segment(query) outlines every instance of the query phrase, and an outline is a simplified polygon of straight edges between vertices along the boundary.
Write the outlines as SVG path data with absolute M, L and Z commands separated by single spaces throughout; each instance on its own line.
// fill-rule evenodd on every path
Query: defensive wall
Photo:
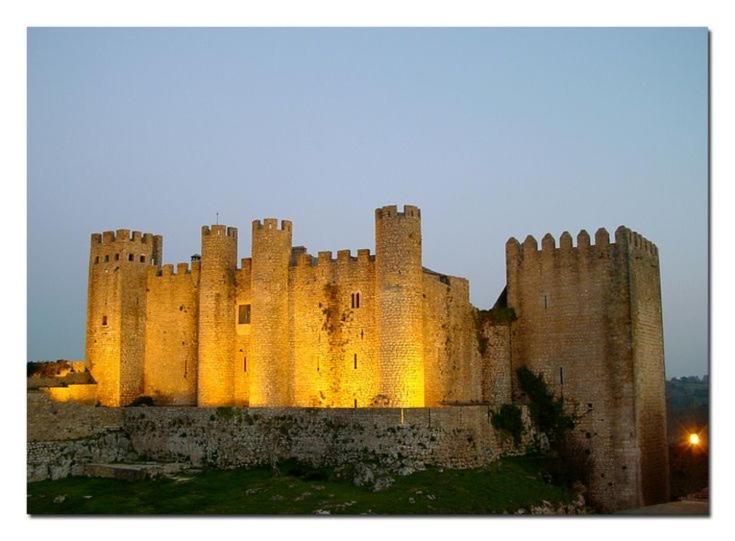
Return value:
M 528 429 L 520 446 L 515 446 L 511 437 L 498 433 L 491 425 L 491 409 L 486 406 L 462 406 L 439 408 L 380 408 L 350 409 L 302 408 L 247 408 L 141 407 L 109 408 L 53 402 L 40 392 L 30 391 L 28 397 L 28 481 L 55 479 L 82 474 L 85 464 L 103 462 L 121 462 L 141 459 L 183 463 L 190 466 L 224 468 L 270 465 L 292 458 L 317 466 L 337 466 L 369 461 L 395 472 L 405 468 L 414 470 L 432 466 L 451 468 L 473 468 L 488 464 L 502 455 L 517 454 L 533 439 L 533 432 Z M 523 418 L 528 425 L 527 412 L 523 410 Z

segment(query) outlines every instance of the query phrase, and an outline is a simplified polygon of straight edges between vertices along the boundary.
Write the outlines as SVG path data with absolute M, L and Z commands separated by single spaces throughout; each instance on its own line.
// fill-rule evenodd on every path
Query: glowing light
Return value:
M 700 444 L 700 438 L 698 434 L 696 433 L 690 433 L 688 439 L 690 444 L 695 446 Z

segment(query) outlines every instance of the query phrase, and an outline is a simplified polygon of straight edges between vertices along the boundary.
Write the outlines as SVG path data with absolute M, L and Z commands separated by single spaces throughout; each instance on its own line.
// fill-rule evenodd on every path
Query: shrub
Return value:
M 493 411 L 491 421 L 494 428 L 506 432 L 512 436 L 515 444 L 520 445 L 524 428 L 520 408 L 512 404 L 505 404 L 497 411 Z
M 140 406 L 154 406 L 154 401 L 152 397 L 144 395 L 142 395 L 138 397 L 128 405 L 131 407 Z
M 590 479 L 591 463 L 588 449 L 574 435 L 572 431 L 577 424 L 578 416 L 568 413 L 563 397 L 557 397 L 550 391 L 546 382 L 541 374 L 535 374 L 524 366 L 516 371 L 520 387 L 527 397 L 530 416 L 537 430 L 546 434 L 549 441 L 549 453 L 547 465 L 548 472 L 556 483 L 571 486 L 578 481 L 586 485 Z

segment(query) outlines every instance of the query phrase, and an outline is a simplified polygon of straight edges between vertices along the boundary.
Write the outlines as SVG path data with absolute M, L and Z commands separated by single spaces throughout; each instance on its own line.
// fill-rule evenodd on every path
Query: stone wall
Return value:
M 51 400 L 41 391 L 29 391 L 27 395 L 27 477 L 28 481 L 63 478 L 72 475 L 81 475 L 85 463 L 96 462 L 109 462 L 129 460 L 137 456 L 132 450 L 128 437 L 123 428 L 123 408 L 104 408 L 72 403 L 58 403 Z
M 34 396 L 29 392 L 28 480 L 36 480 L 80 474 L 84 464 L 92 462 L 130 460 L 134 458 L 183 463 L 204 467 L 225 468 L 266 465 L 292 458 L 318 466 L 335 466 L 362 461 L 373 461 L 386 468 L 422 468 L 428 465 L 452 468 L 475 468 L 491 462 L 501 455 L 519 453 L 511 437 L 498 433 L 491 425 L 491 409 L 485 406 L 462 406 L 432 409 L 417 409 L 233 408 L 131 407 L 118 409 L 53 403 L 38 393 Z M 532 440 L 530 429 L 524 437 L 522 448 Z
M 154 398 L 155 404 L 195 405 L 197 397 L 199 287 L 199 262 L 194 261 L 190 270 L 187 263 L 178 263 L 175 273 L 173 265 L 165 265 L 160 269 L 150 266 L 147 281 L 145 352 L 143 394 Z

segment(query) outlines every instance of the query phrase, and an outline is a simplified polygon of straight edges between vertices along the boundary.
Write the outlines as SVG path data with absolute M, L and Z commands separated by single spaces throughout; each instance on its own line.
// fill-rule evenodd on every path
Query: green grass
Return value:
M 325 470 L 309 471 L 299 467 L 284 467 L 278 476 L 266 468 L 203 472 L 196 474 L 181 474 L 186 480 L 163 478 L 152 480 L 130 481 L 78 477 L 54 481 L 28 483 L 28 512 L 33 515 L 96 514 L 128 515 L 133 514 L 313 514 L 318 510 L 328 511 L 332 514 L 380 514 L 401 515 L 424 514 L 491 514 L 509 512 L 547 500 L 553 502 L 568 502 L 572 495 L 567 489 L 547 484 L 539 478 L 541 463 L 527 457 L 497 461 L 485 469 L 465 470 L 426 470 L 403 477 L 395 477 L 396 483 L 384 491 L 375 493 L 353 486 L 349 481 L 335 480 Z M 58 496 L 63 496 L 63 502 L 53 503 Z

